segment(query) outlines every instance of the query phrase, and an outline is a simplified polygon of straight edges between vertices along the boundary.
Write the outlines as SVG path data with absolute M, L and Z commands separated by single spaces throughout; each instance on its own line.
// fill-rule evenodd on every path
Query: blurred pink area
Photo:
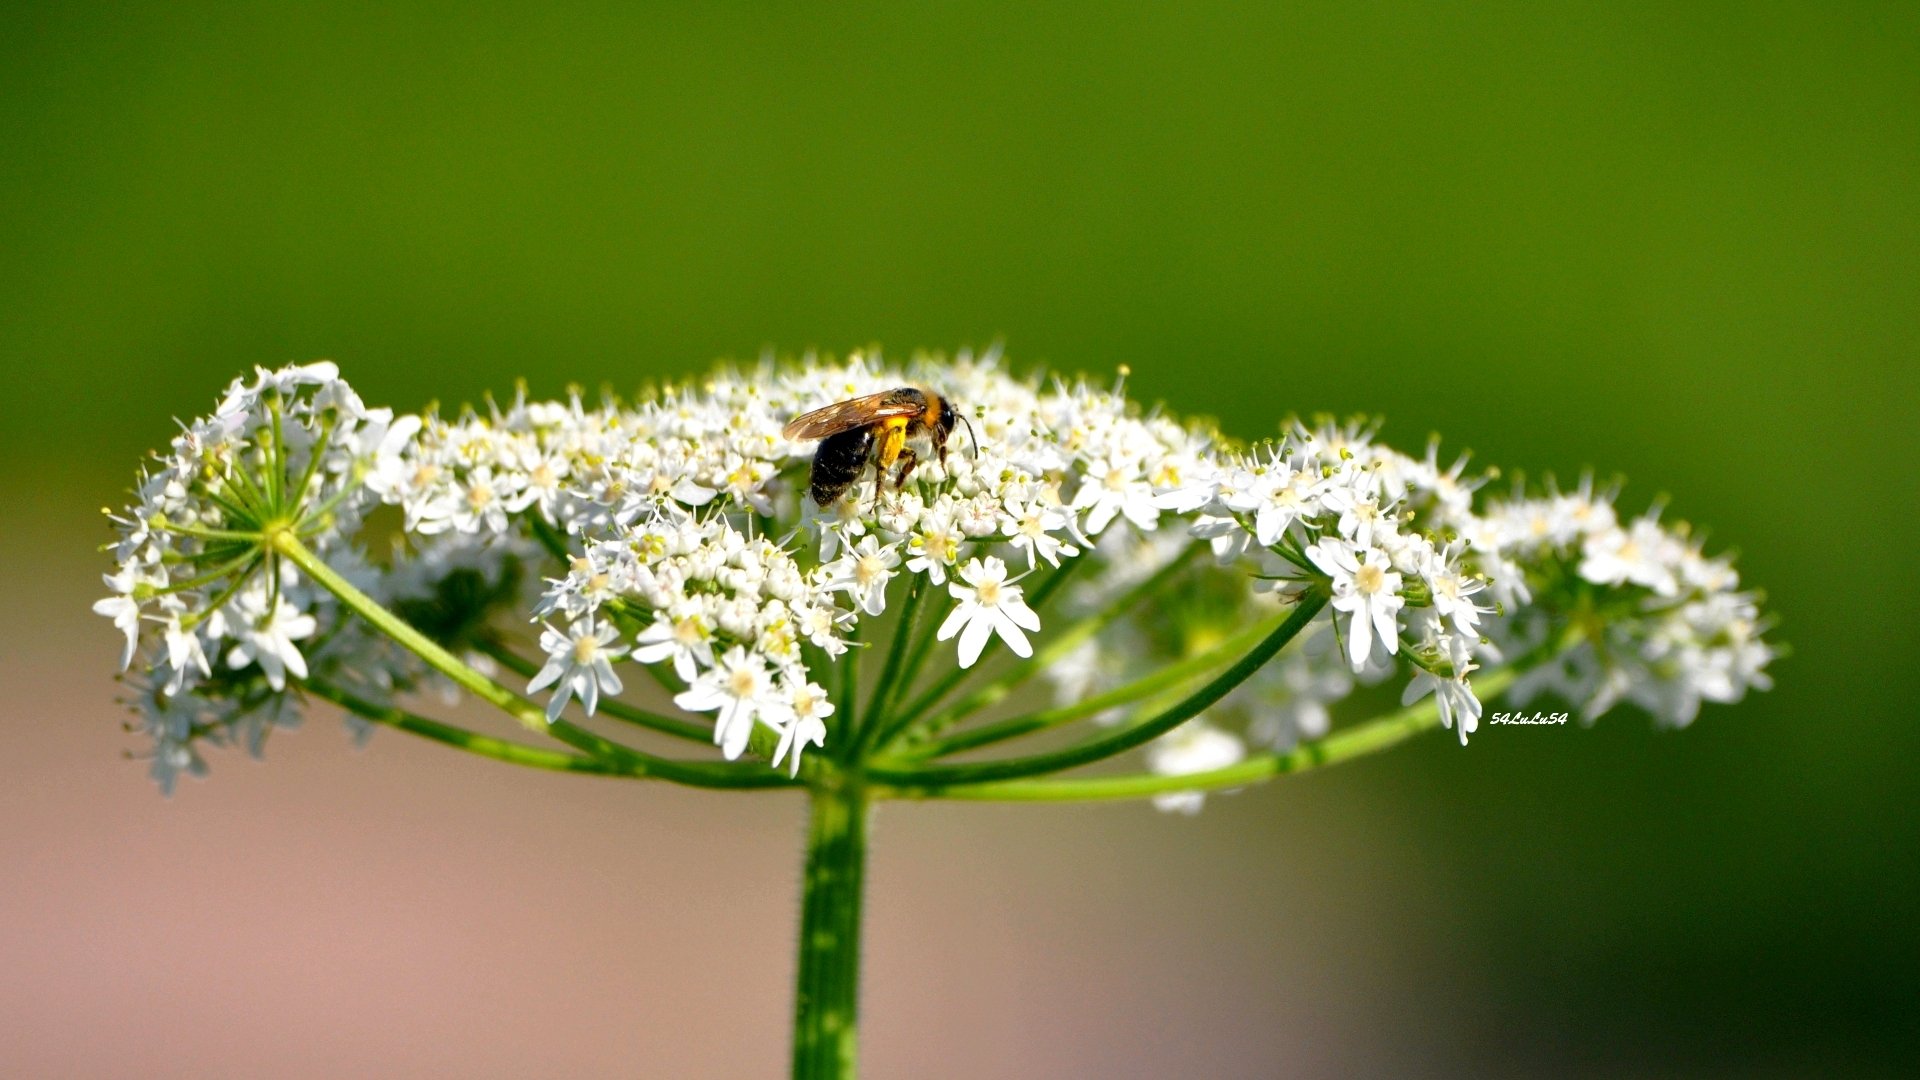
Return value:
M 213 759 L 213 776 L 162 800 L 132 760 L 109 674 L 119 649 L 112 626 L 87 612 L 104 562 L 71 515 L 63 525 L 10 525 L 0 565 L 38 571 L 6 582 L 11 612 L 0 645 L 8 745 L 0 809 L 0 1075 L 11 1077 L 607 1076 L 770 1077 L 784 1074 L 802 806 L 797 795 L 715 795 L 650 784 L 536 774 L 466 756 L 387 730 L 356 751 L 330 709 L 271 739 L 264 764 L 230 752 Z M 1447 1036 L 1431 1005 L 1407 999 L 1435 959 L 1392 928 L 1434 917 L 1418 856 L 1370 826 L 1361 788 L 1332 773 L 1213 802 L 1199 819 L 1162 816 L 1139 804 L 1084 808 L 884 804 L 875 823 L 863 1022 L 863 1071 L 872 1077 L 1327 1076 L 1418 1070 Z

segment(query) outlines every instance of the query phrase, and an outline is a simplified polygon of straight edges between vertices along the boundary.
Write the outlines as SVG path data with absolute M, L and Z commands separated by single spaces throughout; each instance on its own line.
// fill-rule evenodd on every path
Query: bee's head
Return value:
M 969 432 L 969 444 L 971 453 L 977 458 L 977 440 L 974 436 L 970 421 L 962 414 L 958 405 L 949 397 L 939 396 L 939 409 L 934 424 L 939 442 L 943 447 L 958 424 L 965 423 Z

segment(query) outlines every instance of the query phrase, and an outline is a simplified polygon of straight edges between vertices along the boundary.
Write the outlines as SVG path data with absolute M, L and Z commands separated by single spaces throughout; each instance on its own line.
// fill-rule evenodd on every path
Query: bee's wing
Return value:
M 788 423 L 781 434 L 790 441 L 820 439 L 892 416 L 911 416 L 923 413 L 926 408 L 925 398 L 920 392 L 903 388 L 869 395 L 840 402 L 805 413 Z

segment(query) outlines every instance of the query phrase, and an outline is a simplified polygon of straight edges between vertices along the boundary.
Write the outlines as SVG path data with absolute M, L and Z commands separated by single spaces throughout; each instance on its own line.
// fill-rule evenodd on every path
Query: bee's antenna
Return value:
M 971 425 L 970 420 L 963 411 L 956 410 L 962 422 L 966 424 L 969 433 L 970 451 L 970 456 L 977 461 L 977 453 L 978 447 L 977 438 Z

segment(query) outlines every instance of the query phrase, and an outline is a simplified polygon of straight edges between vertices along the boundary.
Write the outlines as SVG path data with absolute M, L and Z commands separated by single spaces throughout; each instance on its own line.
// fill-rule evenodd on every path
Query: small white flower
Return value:
M 1387 555 L 1376 548 L 1361 548 L 1340 539 L 1325 538 L 1305 548 L 1307 557 L 1333 578 L 1332 608 L 1349 615 L 1347 637 L 1350 663 L 1356 672 L 1365 667 L 1376 636 L 1387 656 L 1398 652 L 1398 629 L 1396 616 L 1405 603 L 1399 593 L 1403 577 L 1391 568 Z
M 702 613 L 688 605 L 683 610 L 660 616 L 638 635 L 632 655 L 634 660 L 648 665 L 671 659 L 676 673 L 683 681 L 691 682 L 697 675 L 699 669 L 713 665 L 712 634 Z
M 1010 539 L 1010 545 L 1026 554 L 1028 569 L 1035 567 L 1039 558 L 1058 568 L 1062 555 L 1071 557 L 1079 554 L 1079 549 L 1063 541 L 1056 533 L 1070 533 L 1074 530 L 1073 516 L 1062 508 L 1045 506 L 1037 502 L 1012 502 L 1006 505 L 1000 531 Z
M 122 631 L 126 637 L 121 666 L 122 671 L 130 665 L 138 644 L 141 621 L 141 602 L 135 599 L 135 592 L 147 581 L 135 565 L 127 565 L 115 574 L 102 575 L 105 583 L 116 595 L 94 602 L 92 609 L 95 613 L 112 618 L 116 628 Z
M 953 521 L 950 514 L 943 512 L 931 512 L 923 515 L 918 529 L 909 536 L 908 547 L 912 556 L 905 565 L 910 572 L 927 574 L 933 585 L 945 584 L 947 571 L 957 561 L 960 545 L 965 539 L 965 535 Z
M 1410 705 L 1430 693 L 1435 695 L 1438 711 L 1444 726 L 1456 731 L 1462 745 L 1467 743 L 1469 735 L 1476 731 L 1483 707 L 1472 690 L 1466 676 L 1478 666 L 1472 661 L 1470 639 L 1453 634 L 1442 648 L 1448 654 L 1455 674 L 1450 678 L 1436 675 L 1422 668 L 1416 668 L 1413 677 L 1404 690 L 1401 701 L 1402 706 Z
M 1296 520 L 1313 516 L 1321 510 L 1319 495 L 1326 484 L 1312 460 L 1299 460 L 1290 456 L 1276 456 L 1274 460 L 1248 479 L 1245 485 L 1223 499 L 1226 506 L 1234 511 L 1254 514 L 1254 536 L 1264 548 L 1277 544 Z
M 797 776 L 803 749 L 808 746 L 823 746 L 826 734 L 825 718 L 835 710 L 822 687 L 802 679 L 785 679 L 782 690 L 784 721 L 780 726 L 780 737 L 771 764 L 777 769 L 790 752 L 790 776 Z
M 1677 595 L 1678 585 L 1672 567 L 1677 545 L 1654 520 L 1642 518 L 1626 529 L 1608 528 L 1588 536 L 1582 546 L 1583 557 L 1578 569 L 1581 576 L 1595 583 L 1613 585 L 1631 583 L 1651 589 L 1661 596 Z
M 1355 546 L 1365 548 L 1375 546 L 1381 531 L 1391 528 L 1389 513 L 1372 491 L 1372 480 L 1362 473 L 1355 473 L 1355 485 L 1330 484 L 1320 498 L 1327 509 L 1339 514 L 1337 525 L 1340 535 L 1352 541 Z
M 179 695 L 191 673 L 196 670 L 203 679 L 211 674 L 211 667 L 199 635 L 195 629 L 183 627 L 180 617 L 175 616 L 165 620 L 164 639 L 171 673 L 165 687 L 169 694 Z
M 876 537 L 867 534 L 844 557 L 822 568 L 825 585 L 829 590 L 847 592 L 861 609 L 869 615 L 880 615 L 885 609 L 887 588 L 902 560 L 898 551 L 893 545 L 882 546 Z
M 1159 775 L 1178 776 L 1211 771 L 1232 766 L 1245 758 L 1245 745 L 1240 738 L 1199 719 L 1194 719 L 1163 736 L 1148 747 L 1145 760 L 1149 771 Z M 1164 793 L 1153 797 L 1153 805 L 1161 811 L 1195 814 L 1203 807 L 1205 795 L 1199 791 Z
M 1442 617 L 1451 620 L 1457 632 L 1470 638 L 1477 636 L 1479 619 L 1491 610 L 1480 606 L 1472 599 L 1486 589 L 1485 582 L 1464 574 L 1449 553 L 1427 547 L 1416 560 L 1420 575 L 1427 585 L 1434 610 Z
M 1111 460 L 1093 464 L 1075 496 L 1073 508 L 1086 514 L 1085 531 L 1088 536 L 1098 536 L 1116 516 L 1123 515 L 1143 532 L 1156 527 L 1160 510 L 1151 481 L 1146 477 L 1137 461 Z
M 456 489 L 455 498 L 445 505 L 453 528 L 465 534 L 497 534 L 505 531 L 509 506 L 517 493 L 521 481 L 510 475 L 496 475 L 492 467 L 483 465 L 470 473 L 465 482 Z
M 955 583 L 949 586 L 950 594 L 959 602 L 939 629 L 936 639 L 945 641 L 959 635 L 958 655 L 961 668 L 970 667 L 976 662 L 990 637 L 997 634 L 1015 654 L 1022 657 L 1031 656 L 1033 650 L 1022 630 L 1038 632 L 1041 621 L 1023 600 L 1021 587 L 1007 581 L 1005 564 L 997 557 L 970 560 L 959 572 L 966 585 Z
M 549 701 L 546 712 L 549 723 L 558 720 L 570 698 L 578 697 L 588 715 L 595 714 L 600 694 L 617 695 L 623 691 L 623 683 L 612 668 L 612 662 L 626 655 L 628 648 L 611 644 L 618 639 L 618 630 L 610 624 L 599 624 L 590 616 L 572 625 L 566 634 L 548 625 L 542 633 L 540 645 L 548 654 L 548 661 L 528 685 L 527 693 L 532 694 L 556 683 L 558 688 Z
M 239 669 L 257 661 L 274 691 L 284 690 L 287 672 L 302 680 L 309 675 L 305 659 L 295 642 L 311 636 L 318 626 L 313 616 L 297 609 L 289 600 L 284 589 L 270 598 L 270 588 L 263 581 L 246 589 L 231 602 L 230 612 L 222 611 L 224 627 L 237 641 L 226 657 L 228 667 Z
M 745 750 L 750 740 L 755 722 L 766 711 L 777 711 L 781 706 L 774 696 L 772 680 L 761 657 L 736 647 L 725 654 L 717 666 L 701 675 L 688 690 L 674 696 L 676 706 L 691 712 L 716 712 L 714 740 L 728 760 L 737 759 Z
M 533 454 L 527 462 L 524 486 L 507 501 L 507 509 L 513 512 L 523 511 L 532 506 L 537 506 L 542 516 L 550 522 L 556 520 L 556 509 L 565 490 L 563 484 L 572 469 L 568 458 L 558 453 L 549 452 L 542 454 Z

